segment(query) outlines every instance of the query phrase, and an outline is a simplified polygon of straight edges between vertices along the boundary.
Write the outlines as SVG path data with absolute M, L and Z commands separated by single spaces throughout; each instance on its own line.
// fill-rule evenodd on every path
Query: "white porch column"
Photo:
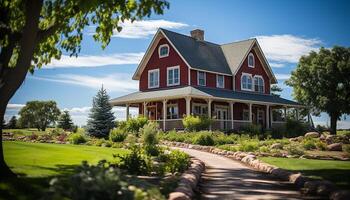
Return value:
M 167 111 L 167 100 L 163 100 L 163 128 L 164 132 L 166 129 L 166 125 Z
M 211 119 L 212 119 L 211 107 L 212 99 L 208 99 L 207 103 L 208 101 L 208 118 Z M 210 124 L 209 131 L 210 129 L 211 131 L 212 127 Z
M 234 129 L 233 112 L 233 108 L 234 102 L 230 102 L 229 105 L 230 105 L 230 109 L 231 123 L 231 129 Z
M 287 121 L 287 107 L 284 107 L 284 113 L 285 121 Z
M 126 104 L 126 120 L 129 120 L 129 104 Z
M 266 105 L 266 129 L 269 129 L 270 127 L 270 120 L 269 116 L 270 110 L 270 106 L 268 105 Z
M 185 98 L 186 100 L 186 116 L 189 116 L 191 113 L 191 97 L 187 97 Z
M 252 122 L 252 105 L 253 104 L 249 103 L 249 120 L 251 124 Z
M 143 105 L 143 113 L 144 117 L 148 118 L 148 116 L 146 112 L 147 112 L 147 102 L 144 102 Z

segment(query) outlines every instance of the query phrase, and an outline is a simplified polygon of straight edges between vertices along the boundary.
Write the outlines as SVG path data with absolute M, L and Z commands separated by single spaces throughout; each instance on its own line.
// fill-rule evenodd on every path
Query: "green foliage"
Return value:
M 111 129 L 114 127 L 114 120 L 115 118 L 112 112 L 112 107 L 109 103 L 109 101 L 110 97 L 108 95 L 106 90 L 102 86 L 95 97 L 93 99 L 93 105 L 89 115 L 89 118 L 87 122 L 87 133 L 88 135 L 100 138 L 107 138 Z
M 254 124 L 248 124 L 250 125 L 246 125 L 241 128 L 240 132 L 246 134 L 250 136 L 257 136 L 262 135 L 263 131 L 261 126 L 259 123 L 258 125 Z
M 212 120 L 209 118 L 205 116 L 201 116 L 187 115 L 189 116 L 185 116 L 182 121 L 183 125 L 186 130 L 192 132 L 190 131 L 195 131 L 208 130 L 211 124 L 212 124 Z
M 315 145 L 317 149 L 323 151 L 327 150 L 327 144 L 319 140 L 319 141 L 316 142 Z
M 280 88 L 277 84 L 273 84 L 275 85 L 272 85 L 270 89 L 271 93 L 272 94 L 278 96 L 280 96 L 280 93 L 283 91 L 281 87 Z
M 122 142 L 126 139 L 127 135 L 127 133 L 125 133 L 125 131 L 119 128 L 115 128 L 111 130 L 109 135 L 109 139 L 114 142 Z
M 259 143 L 260 142 L 251 140 L 249 141 L 244 141 L 244 142 L 242 141 L 238 147 L 239 152 L 240 151 L 249 152 L 253 152 L 259 150 Z
M 309 150 L 311 150 L 316 149 L 316 145 L 317 139 L 313 138 L 304 138 L 302 142 L 302 144 L 304 148 L 304 149 Z
M 223 145 L 221 145 L 217 146 L 217 148 L 225 150 L 234 152 L 238 151 L 238 147 L 236 146 L 231 145 L 227 144 Z
M 70 135 L 69 138 L 69 142 L 73 144 L 81 144 L 86 142 L 87 141 L 85 137 L 81 134 L 77 133 L 74 133 Z
M 287 121 L 285 125 L 285 135 L 282 136 L 290 138 L 293 137 L 302 136 L 306 133 L 308 129 L 308 125 L 298 120 L 291 119 L 287 119 Z
M 350 145 L 348 144 L 343 144 L 342 147 L 344 152 L 346 152 L 350 154 Z
M 141 132 L 143 141 L 144 148 L 147 155 L 156 156 L 159 154 L 159 150 L 157 146 L 158 142 L 159 142 L 158 137 L 158 124 L 156 123 L 149 123 L 145 125 L 144 126 L 140 132 Z
M 39 130 L 45 131 L 45 130 L 48 126 L 48 125 L 52 124 L 57 120 L 60 113 L 60 111 L 58 107 L 57 106 L 56 102 L 52 101 L 30 101 L 26 103 L 26 104 L 19 112 L 20 117 L 19 120 L 19 124 L 23 127 L 37 128 Z
M 147 165 L 147 163 L 148 161 L 146 156 L 142 153 L 142 149 L 138 146 L 136 145 L 134 145 L 130 147 L 131 152 L 130 154 L 119 156 L 121 155 L 117 155 L 118 158 L 120 158 L 120 162 L 118 164 L 119 167 L 128 171 L 128 173 L 136 175 L 143 175 L 148 174 L 149 170 L 149 165 Z
M 181 151 L 177 150 L 173 150 L 168 154 L 166 155 L 166 159 L 162 161 L 166 162 L 165 163 L 165 171 L 168 172 L 172 173 L 179 172 L 184 172 L 188 167 L 190 163 L 190 156 L 185 153 Z
M 73 122 L 72 121 L 71 117 L 69 113 L 69 111 L 63 111 L 60 116 L 58 120 L 58 123 L 57 127 L 61 128 L 66 131 L 68 130 L 72 130 L 74 126 Z
M 349 102 L 350 92 L 350 84 L 349 80 L 350 70 L 350 48 L 336 46 L 331 49 L 321 47 L 318 52 L 313 51 L 306 55 L 301 57 L 296 69 L 292 73 L 291 78 L 285 83 L 293 88 L 293 96 L 302 104 L 310 106 L 314 114 L 318 114 L 321 112 L 327 112 L 331 119 L 331 130 L 332 134 L 336 134 L 336 123 L 342 114 L 350 113 L 350 106 Z
M 284 148 L 286 151 L 287 149 L 288 154 L 291 155 L 301 156 L 304 155 L 304 151 L 299 145 L 295 144 L 288 144 L 290 145 L 286 145 Z
M 138 136 L 140 129 L 144 127 L 148 122 L 148 120 L 147 118 L 142 116 L 138 116 L 137 118 L 129 118 L 129 120 L 124 124 L 120 124 L 120 128 L 121 128 L 127 131 L 127 132 L 135 134 L 137 136 Z
M 204 131 L 199 133 L 193 138 L 193 144 L 203 145 L 208 146 L 213 146 L 215 143 L 215 141 L 214 141 L 212 133 L 208 131 Z
M 266 146 L 261 146 L 259 149 L 259 151 L 265 153 L 269 153 L 270 152 L 270 148 Z
M 17 120 L 16 116 L 12 116 L 8 123 L 7 122 L 6 128 L 11 129 L 16 129 L 17 127 Z

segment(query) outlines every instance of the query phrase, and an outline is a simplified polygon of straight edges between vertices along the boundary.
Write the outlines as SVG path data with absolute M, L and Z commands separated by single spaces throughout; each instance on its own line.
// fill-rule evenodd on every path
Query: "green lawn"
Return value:
M 265 162 L 281 168 L 299 172 L 307 176 L 315 178 L 320 178 L 331 181 L 335 183 L 342 188 L 350 188 L 350 161 L 344 161 L 322 160 L 303 159 L 291 158 L 286 158 L 264 157 L 259 158 Z
M 20 174 L 24 174 L 31 177 L 44 177 L 68 172 L 75 166 L 80 164 L 84 159 L 90 163 L 95 164 L 100 160 L 104 159 L 113 161 L 113 154 L 122 154 L 127 153 L 127 150 L 121 149 L 101 147 L 81 145 L 53 144 L 36 143 L 18 142 L 3 142 L 4 146 L 4 152 L 5 160 L 14 172 Z

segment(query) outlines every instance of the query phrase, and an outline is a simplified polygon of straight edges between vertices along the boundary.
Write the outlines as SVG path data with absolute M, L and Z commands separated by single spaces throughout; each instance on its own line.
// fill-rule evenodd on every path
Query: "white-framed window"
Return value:
M 178 119 L 178 105 L 176 104 L 171 104 L 167 105 L 167 119 Z
M 169 56 L 169 45 L 167 44 L 163 44 L 159 46 L 158 52 L 159 54 L 159 58 L 161 58 Z
M 243 113 L 242 120 L 247 121 L 249 121 L 249 110 L 247 109 L 243 109 Z
M 255 61 L 253 53 L 250 53 L 248 56 L 248 67 L 254 68 L 255 66 Z
M 171 67 L 167 68 L 167 86 L 172 86 L 179 85 L 180 83 L 180 70 L 179 66 L 173 66 L 175 67 Z
M 206 73 L 201 71 L 198 71 L 197 74 L 197 78 L 198 82 L 197 84 L 201 86 L 206 86 Z
M 192 112 L 194 115 L 205 116 L 208 114 L 208 106 L 207 104 L 193 103 Z
M 148 88 L 155 88 L 159 87 L 159 69 L 155 69 L 153 70 L 149 70 L 148 73 Z
M 252 75 L 250 74 L 243 73 L 241 77 L 241 90 L 251 91 L 253 90 L 252 81 Z
M 260 93 L 264 93 L 264 81 L 262 77 L 263 76 L 259 76 L 258 75 L 254 76 L 254 89 L 255 91 Z
M 216 75 L 216 86 L 219 88 L 224 88 L 224 83 L 225 85 L 224 80 L 224 76 L 222 75 Z

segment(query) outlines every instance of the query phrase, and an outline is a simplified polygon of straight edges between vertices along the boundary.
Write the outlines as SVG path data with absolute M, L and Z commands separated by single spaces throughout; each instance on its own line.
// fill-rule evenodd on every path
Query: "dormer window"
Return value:
M 256 67 L 255 66 L 254 56 L 251 52 L 248 56 L 248 66 L 252 68 Z
M 167 44 L 162 44 L 164 45 L 160 45 L 158 50 L 159 52 L 159 58 L 161 58 L 169 56 L 169 45 Z
M 222 75 L 217 75 L 216 78 L 216 84 L 217 88 L 224 88 L 224 76 Z
M 262 77 L 260 76 L 255 76 L 254 79 L 254 87 L 255 91 L 260 93 L 264 93 L 264 81 Z
M 247 74 L 243 73 L 241 77 L 241 90 L 252 91 L 253 91 L 252 84 L 252 76 L 251 74 Z

